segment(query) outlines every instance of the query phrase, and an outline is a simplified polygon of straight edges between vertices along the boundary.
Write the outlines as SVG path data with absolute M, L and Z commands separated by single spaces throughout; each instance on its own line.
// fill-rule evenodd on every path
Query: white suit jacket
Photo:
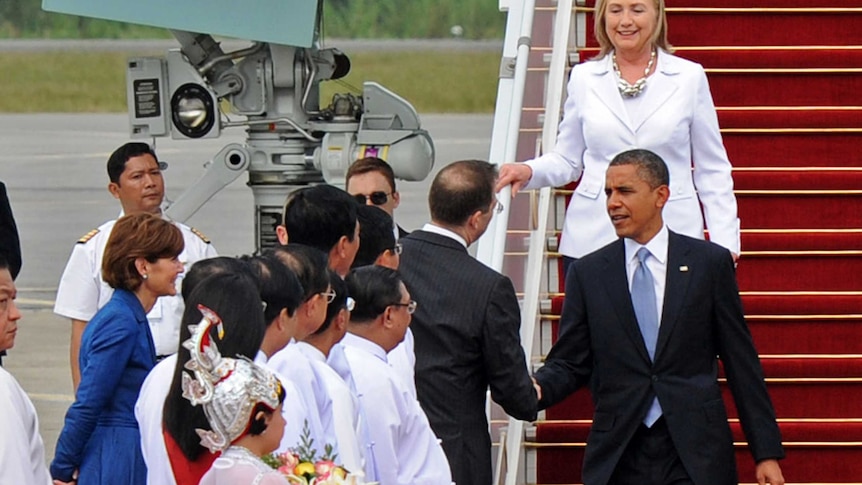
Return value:
M 575 66 L 571 72 L 564 112 L 554 150 L 526 163 L 533 169 L 533 176 L 525 188 L 562 185 L 581 179 L 568 207 L 560 247 L 561 254 L 579 258 L 618 239 L 606 211 L 605 174 L 610 161 L 619 153 L 634 148 L 648 149 L 658 154 L 667 164 L 670 175 L 670 199 L 663 211 L 663 219 L 671 230 L 692 237 L 704 239 L 704 217 L 712 241 L 738 254 L 740 249 L 738 217 L 730 164 L 722 142 L 715 109 L 704 70 L 699 64 L 674 56 L 659 49 L 656 70 L 649 78 L 635 119 L 631 119 L 619 93 L 610 55 Z

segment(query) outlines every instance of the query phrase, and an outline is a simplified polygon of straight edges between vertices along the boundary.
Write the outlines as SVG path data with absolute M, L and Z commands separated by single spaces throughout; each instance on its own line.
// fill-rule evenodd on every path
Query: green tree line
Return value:
M 328 37 L 351 38 L 446 38 L 454 36 L 470 39 L 502 38 L 505 24 L 505 15 L 498 11 L 497 0 L 324 0 L 324 35 Z M 164 29 L 48 12 L 41 10 L 42 0 L 0 0 L 0 38 L 153 38 L 170 37 L 169 33 Z

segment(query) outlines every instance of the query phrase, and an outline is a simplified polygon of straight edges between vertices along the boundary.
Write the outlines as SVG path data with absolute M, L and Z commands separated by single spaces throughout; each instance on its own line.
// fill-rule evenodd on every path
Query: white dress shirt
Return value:
M 0 431 L 0 480 L 1 484 L 51 485 L 52 481 L 46 465 L 43 442 L 39 432 L 38 417 L 31 401 L 13 376 L 0 366 Z
M 663 307 L 667 270 L 668 247 L 669 233 L 666 224 L 653 238 L 643 246 L 631 239 L 625 238 L 624 242 L 627 274 L 629 290 L 631 292 L 634 274 L 639 264 L 637 253 L 641 247 L 646 247 L 650 254 L 645 263 L 652 276 L 656 298 L 657 320 L 660 327 Z
M 293 341 L 270 357 L 266 367 L 275 371 L 280 380 L 290 382 L 296 390 L 285 398 L 285 405 L 289 401 L 301 403 L 302 407 L 305 411 L 303 416 L 295 416 L 287 423 L 282 441 L 277 452 L 283 452 L 297 447 L 301 442 L 301 438 L 306 421 L 318 457 L 323 456 L 325 452 L 325 444 L 336 445 L 332 439 L 328 441 L 322 425 L 321 418 L 318 408 L 316 396 L 322 392 L 308 357 L 300 351 L 297 342 Z M 285 421 L 290 418 L 285 414 Z
M 376 480 L 385 485 L 448 485 L 452 483 L 449 465 L 442 448 L 417 400 L 411 395 L 401 379 L 388 363 L 385 350 L 375 343 L 361 337 L 348 333 L 343 340 L 344 354 L 355 384 L 361 408 L 368 422 L 368 446 L 372 451 L 370 458 L 374 460 L 377 474 Z
M 101 278 L 102 261 L 104 250 L 116 220 L 112 220 L 105 223 L 95 230 L 96 234 L 89 234 L 80 240 L 74 247 L 58 286 L 54 312 L 63 317 L 88 322 L 102 306 L 110 300 L 114 290 Z M 178 349 L 179 329 L 184 307 L 180 291 L 184 273 L 178 275 L 176 282 L 177 295 L 160 297 L 147 315 L 155 346 L 156 355 L 163 356 L 174 354 Z M 218 256 L 215 248 L 200 235 L 184 224 L 173 222 L 182 231 L 185 247 L 179 258 L 186 272 L 197 261 Z
M 139 426 L 142 453 L 147 469 L 147 485 L 175 485 L 176 483 L 168 455 L 163 433 L 163 409 L 172 381 L 177 359 L 176 353 L 160 361 L 149 373 L 144 381 L 134 408 L 135 416 Z
M 326 357 L 319 349 L 305 342 L 298 342 L 297 347 L 308 359 L 318 383 L 316 398 L 320 417 L 327 443 L 333 444 L 338 456 L 337 462 L 351 472 L 359 472 L 364 470 L 365 465 L 359 439 L 360 427 L 360 420 L 358 408 L 358 400 L 345 381 L 326 362 Z

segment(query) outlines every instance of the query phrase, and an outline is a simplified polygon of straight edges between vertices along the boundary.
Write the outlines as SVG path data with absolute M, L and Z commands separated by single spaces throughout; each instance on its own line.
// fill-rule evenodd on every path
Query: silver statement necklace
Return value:
M 647 81 L 647 77 L 654 63 L 656 56 L 656 52 L 654 49 L 651 53 L 649 61 L 642 77 L 633 84 L 628 83 L 622 76 L 617 62 L 615 52 L 612 56 L 613 68 L 619 80 L 618 83 L 618 88 L 622 96 L 628 98 L 632 98 L 638 96 L 645 88 Z

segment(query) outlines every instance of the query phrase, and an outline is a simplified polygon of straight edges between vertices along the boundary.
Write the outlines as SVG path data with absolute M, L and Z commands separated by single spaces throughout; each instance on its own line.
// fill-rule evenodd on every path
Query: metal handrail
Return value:
M 538 201 L 531 195 L 532 220 L 526 270 L 520 332 L 521 343 L 529 362 L 532 358 L 533 343 L 539 318 L 539 304 L 542 276 L 546 261 L 545 244 L 552 192 L 551 188 L 542 188 L 539 193 Z M 522 5 L 521 30 L 518 39 L 519 54 L 517 67 L 524 71 L 516 73 L 511 102 L 505 112 L 495 111 L 494 132 L 492 136 L 491 161 L 495 163 L 515 161 L 522 106 L 525 76 L 527 71 L 526 58 L 529 52 L 528 41 L 524 41 L 523 32 L 531 32 L 534 7 L 533 0 L 525 0 Z M 545 117 L 541 146 L 546 151 L 554 148 L 562 103 L 568 57 L 568 45 L 572 15 L 557 15 L 554 26 L 554 36 L 545 101 Z M 500 456 L 506 459 L 505 477 L 495 476 L 495 484 L 503 477 L 505 485 L 515 485 L 524 481 L 518 479 L 524 476 L 524 422 L 510 417 Z M 494 268 L 500 270 L 504 256 L 509 204 L 504 204 L 504 212 L 498 217 L 492 231 L 487 232 L 488 237 L 480 242 L 478 257 Z M 496 136 L 503 133 L 496 130 L 502 126 L 506 127 L 505 148 L 501 158 L 495 158 Z M 559 0 L 558 6 L 561 12 L 572 12 L 573 0 Z M 505 190 L 498 198 L 507 202 L 511 200 L 509 191 Z M 501 101 L 498 90 L 498 108 Z M 507 30 L 507 43 L 511 40 Z M 499 90 L 503 91 L 503 78 Z M 523 55 L 523 64 L 519 63 Z M 508 119 L 501 120 L 502 115 Z

